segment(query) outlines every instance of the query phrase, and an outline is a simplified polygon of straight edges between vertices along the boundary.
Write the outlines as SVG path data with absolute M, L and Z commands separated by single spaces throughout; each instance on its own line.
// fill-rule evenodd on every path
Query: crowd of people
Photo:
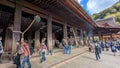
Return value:
M 90 41 L 89 44 L 90 42 L 89 46 L 89 50 L 90 52 L 94 52 L 96 56 L 96 60 L 100 59 L 100 55 L 102 52 L 103 51 L 110 51 L 110 49 L 112 53 L 113 52 L 114 57 L 116 54 L 116 52 L 120 52 L 120 41 L 116 40 L 111 40 L 113 41 L 104 41 L 106 42 L 98 41 Z
M 31 68 L 31 65 L 30 58 L 34 51 L 34 48 L 32 44 L 31 45 L 31 46 L 22 39 L 19 41 L 17 41 L 17 42 L 16 46 L 17 44 L 16 53 L 15 51 L 14 56 L 13 63 L 16 64 L 16 68 L 24 68 L 26 61 L 28 65 L 28 68 Z M 120 41 L 114 40 L 112 41 L 103 42 L 101 41 L 90 41 L 88 45 L 89 49 L 90 52 L 94 52 L 96 57 L 96 60 L 100 60 L 101 56 L 100 58 L 100 54 L 103 52 L 101 51 L 107 51 L 111 50 L 112 51 L 114 56 L 115 56 L 117 51 L 120 51 Z M 75 40 L 71 35 L 69 38 L 65 39 L 63 39 L 61 43 L 62 43 L 63 46 L 63 50 L 64 54 L 72 54 L 72 49 L 75 44 Z M 40 63 L 44 62 L 45 60 L 46 62 L 46 56 L 47 52 L 49 53 L 48 47 L 46 43 L 46 38 L 44 38 L 41 42 L 39 49 L 39 52 L 41 56 L 40 57 Z M 1 43 L 2 38 L 0 38 L 0 64 L 1 62 L 1 57 L 4 52 L 2 42 Z M 22 60 L 22 62 L 20 61 L 21 59 L 21 55 L 25 56 L 24 57 Z M 52 54 L 52 51 L 51 52 Z
M 16 66 L 16 68 L 24 68 L 26 62 L 28 64 L 28 68 L 31 68 L 30 58 L 31 56 L 34 52 L 33 42 L 31 45 L 30 45 L 22 39 L 19 41 L 18 40 L 16 45 L 17 45 L 16 51 L 13 55 L 13 62 Z M 40 45 L 38 49 L 39 49 L 39 52 L 38 52 L 40 55 L 40 63 L 44 62 L 45 60 L 46 62 L 46 57 L 47 51 L 49 53 L 50 52 L 52 56 L 52 52 L 54 52 L 52 50 L 48 50 L 48 47 L 46 43 L 46 38 L 43 38 Z M 72 49 L 75 41 L 73 37 L 71 35 L 69 38 L 65 39 L 63 39 L 61 43 L 62 43 L 63 48 L 64 52 L 63 50 L 64 54 L 72 54 Z M 1 37 L 0 40 L 0 64 L 1 62 L 1 57 L 4 52 L 3 46 L 1 41 L 2 39 Z M 58 46 L 56 47 L 59 47 L 59 44 L 58 43 L 54 44 Z M 22 63 L 21 60 L 21 56 L 24 56 L 24 58 L 22 58 Z

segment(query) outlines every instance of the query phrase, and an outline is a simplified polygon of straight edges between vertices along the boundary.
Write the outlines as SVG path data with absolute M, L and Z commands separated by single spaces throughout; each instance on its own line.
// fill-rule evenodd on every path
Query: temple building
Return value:
M 61 43 L 63 39 L 68 39 L 71 35 L 75 40 L 75 45 L 73 46 L 77 47 L 78 45 L 82 46 L 87 45 L 88 40 L 94 40 L 94 36 L 99 36 L 99 40 L 103 40 L 112 39 L 117 37 L 118 39 L 120 36 L 119 32 L 120 30 L 120 26 L 115 24 L 115 22 L 114 18 L 110 18 L 106 19 L 98 20 L 94 22 L 91 18 L 84 10 L 80 5 L 77 0 L 1 0 L 0 3 L 0 37 L 2 37 L 2 42 L 4 47 L 4 51 L 6 52 L 10 52 L 12 55 L 16 50 L 16 42 L 21 40 L 22 35 L 21 35 L 30 25 L 32 21 L 33 23 L 35 15 L 39 15 L 40 17 L 40 22 L 37 22 L 35 21 L 32 26 L 28 29 L 24 35 L 24 37 L 25 41 L 35 49 L 37 49 L 40 45 L 43 39 L 45 39 L 47 44 L 48 50 L 54 49 L 57 47 L 55 43 L 56 41 Z M 117 35 L 115 34 L 118 33 Z M 61 44 L 60 47 L 62 46 Z
M 78 40 L 76 41 L 82 41 L 80 45 L 85 45 L 86 43 L 87 38 L 93 37 L 94 29 L 98 27 L 97 26 L 91 18 L 83 9 L 76 0 L 1 0 L 0 3 L 0 35 L 2 38 L 2 40 L 5 52 L 10 52 L 14 53 L 16 49 L 16 42 L 20 40 L 21 38 L 21 34 L 30 24 L 33 20 L 35 16 L 35 15 L 39 15 L 41 19 L 41 20 L 39 23 L 35 22 L 29 30 L 24 34 L 24 38 L 29 44 L 33 44 L 33 46 L 36 50 L 40 44 L 43 38 L 46 38 L 46 42 L 47 44 L 48 50 L 53 49 L 55 46 L 55 40 L 59 40 L 57 41 L 61 42 L 63 38 L 66 39 L 71 36 L 72 36 Z M 71 30 L 72 27 L 72 32 Z
M 97 25 L 97 29 L 95 29 L 99 31 L 93 31 L 97 33 L 94 34 L 98 34 L 96 35 L 100 37 L 100 40 L 108 41 L 111 40 L 115 40 L 119 38 L 120 38 L 120 32 L 119 34 L 120 29 L 120 25 L 116 24 L 116 22 L 114 18 L 115 17 L 109 17 L 111 18 L 101 19 L 95 21 Z

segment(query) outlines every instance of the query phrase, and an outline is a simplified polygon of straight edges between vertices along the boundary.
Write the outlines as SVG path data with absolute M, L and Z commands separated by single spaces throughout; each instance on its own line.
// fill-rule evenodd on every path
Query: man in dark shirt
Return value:
M 100 53 L 98 45 L 98 43 L 95 43 L 95 50 L 96 60 L 100 59 Z

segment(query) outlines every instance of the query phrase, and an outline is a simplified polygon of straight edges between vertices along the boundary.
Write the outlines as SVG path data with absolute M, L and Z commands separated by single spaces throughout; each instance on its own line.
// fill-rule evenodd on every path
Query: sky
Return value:
M 99 13 L 101 11 L 106 9 L 110 7 L 114 4 L 120 0 L 78 0 L 78 1 L 80 4 L 84 9 L 85 11 L 86 9 L 86 12 L 90 15 L 94 14 L 95 13 Z

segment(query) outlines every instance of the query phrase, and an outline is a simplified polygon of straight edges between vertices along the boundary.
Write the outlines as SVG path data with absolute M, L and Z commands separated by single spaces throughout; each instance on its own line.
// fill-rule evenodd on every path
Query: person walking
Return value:
M 106 51 L 109 51 L 109 46 L 110 46 L 108 42 L 105 42 Z
M 1 41 L 2 39 L 0 36 L 0 64 L 2 61 L 1 59 L 2 55 L 3 51 L 4 53 L 3 49 L 3 46 Z
M 73 36 L 70 36 L 69 40 L 69 44 L 68 51 L 69 49 L 69 54 L 72 54 L 72 49 L 74 41 L 75 40 L 71 37 Z
M 99 48 L 99 52 L 101 55 L 102 51 L 102 45 L 100 40 L 99 42 L 97 42 Z
M 24 42 L 22 38 L 21 42 L 22 48 L 20 48 L 24 50 L 23 54 L 24 52 L 24 57 L 22 61 L 21 68 L 24 68 L 25 64 L 26 61 L 28 65 L 28 68 L 31 68 L 30 58 L 30 54 L 29 45 L 25 42 Z
M 40 63 L 44 62 L 45 60 L 46 62 L 46 55 L 47 45 L 46 47 L 45 43 L 42 43 L 42 45 L 40 49 L 41 53 L 42 57 L 41 55 L 41 59 Z
M 63 38 L 62 43 L 64 51 L 64 54 L 67 54 L 67 49 L 68 51 L 66 40 L 64 39 Z
M 99 48 L 97 43 L 95 43 L 95 52 L 96 60 L 100 60 L 100 53 Z
M 113 44 L 111 49 L 112 49 L 113 54 L 115 57 L 115 55 L 117 51 L 116 52 L 116 48 L 115 44 Z
M 20 48 L 22 47 L 20 41 L 17 42 L 17 47 L 15 55 L 14 64 L 16 64 L 16 68 L 20 68 L 21 66 L 20 59 L 21 55 L 23 52 L 24 51 Z
M 31 55 L 35 52 L 34 47 L 34 40 L 33 40 L 30 47 L 30 55 Z

